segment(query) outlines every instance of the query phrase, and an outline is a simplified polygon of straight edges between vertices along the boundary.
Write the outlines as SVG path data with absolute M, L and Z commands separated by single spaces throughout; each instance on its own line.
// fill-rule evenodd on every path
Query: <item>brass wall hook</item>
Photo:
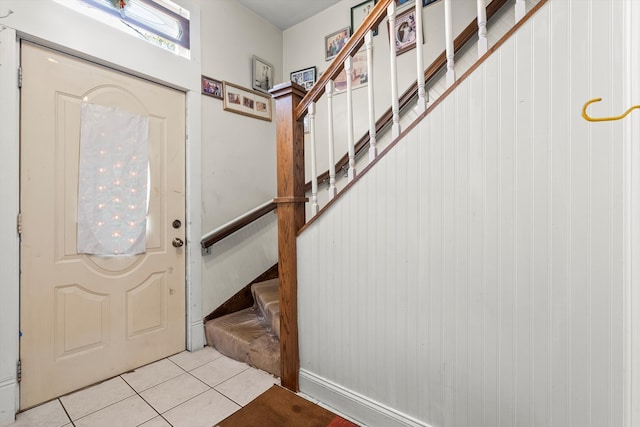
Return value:
M 608 121 L 612 121 L 619 120 L 623 118 L 629 114 L 632 110 L 636 109 L 640 109 L 640 105 L 636 105 L 632 106 L 628 109 L 622 115 L 609 117 L 605 117 L 597 118 L 591 117 L 587 114 L 586 110 L 589 105 L 596 102 L 600 102 L 603 98 L 595 98 L 586 102 L 583 107 L 582 112 L 582 117 L 587 120 L 593 122 Z

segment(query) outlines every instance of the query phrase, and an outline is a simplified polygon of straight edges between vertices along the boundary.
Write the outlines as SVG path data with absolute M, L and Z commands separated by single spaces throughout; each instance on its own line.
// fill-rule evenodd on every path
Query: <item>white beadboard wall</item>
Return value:
M 551 0 L 521 28 L 298 238 L 299 316 L 302 392 L 339 410 L 358 421 L 371 426 L 536 426 L 581 427 L 632 426 L 629 391 L 630 359 L 628 323 L 630 283 L 625 277 L 625 247 L 628 243 L 625 192 L 630 165 L 625 162 L 626 126 L 640 126 L 640 114 L 627 117 L 630 122 L 587 123 L 580 115 L 583 104 L 592 97 L 605 98 L 589 110 L 594 115 L 616 115 L 628 108 L 628 41 L 624 14 L 632 0 Z

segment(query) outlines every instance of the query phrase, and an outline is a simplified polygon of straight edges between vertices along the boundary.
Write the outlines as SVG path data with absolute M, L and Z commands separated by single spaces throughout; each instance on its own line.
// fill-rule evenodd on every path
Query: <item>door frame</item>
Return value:
M 142 78 L 185 92 L 186 96 L 185 124 L 186 130 L 186 245 L 185 311 L 186 345 L 188 350 L 197 350 L 205 345 L 202 311 L 201 264 L 200 240 L 201 236 L 201 112 L 200 77 L 201 73 L 200 48 L 200 9 L 193 0 L 173 0 L 189 10 L 191 14 L 191 49 L 193 58 L 188 60 L 164 51 L 144 41 L 136 39 L 117 30 L 97 22 L 55 2 L 41 2 L 36 14 L 26 3 L 19 0 L 0 0 L 0 91 L 3 101 L 0 106 L 0 181 L 3 187 L 3 208 L 0 212 L 0 281 L 5 286 L 0 286 L 0 347 L 4 350 L 0 356 L 0 427 L 12 423 L 19 405 L 19 385 L 17 379 L 17 362 L 19 358 L 19 292 L 20 288 L 19 265 L 19 240 L 16 230 L 16 223 L 19 210 L 19 127 L 20 95 L 17 86 L 17 72 L 20 62 L 20 41 L 25 40 Z M 57 16 L 56 24 L 47 21 L 46 16 Z M 93 43 L 85 35 L 90 32 L 96 36 Z

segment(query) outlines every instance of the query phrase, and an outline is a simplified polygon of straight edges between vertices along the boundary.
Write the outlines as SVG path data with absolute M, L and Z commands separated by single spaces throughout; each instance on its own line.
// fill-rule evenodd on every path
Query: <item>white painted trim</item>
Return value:
M 0 20 L 0 59 L 0 92 L 2 100 L 0 107 L 0 179 L 3 187 L 3 207 L 0 213 L 0 284 L 0 349 L 0 378 L 8 377 L 0 386 L 0 427 L 12 422 L 19 403 L 18 387 L 15 378 L 15 366 L 19 353 L 19 243 L 15 229 L 15 220 L 19 207 L 19 99 L 14 72 L 18 68 L 19 48 L 15 41 L 17 36 L 125 72 L 186 91 L 186 217 L 187 256 L 186 275 L 186 347 L 190 350 L 200 349 L 205 343 L 202 321 L 202 262 L 200 250 L 201 226 L 201 116 L 200 83 L 201 68 L 200 9 L 195 0 L 174 0 L 191 11 L 191 60 L 179 57 L 100 23 L 54 2 L 38 2 L 37 14 L 33 12 L 33 3 L 19 0 L 0 0 L 0 16 L 8 15 Z M 56 15 L 55 21 L 48 18 Z M 10 39 L 12 48 L 7 47 Z
M 3 205 L 0 211 L 0 282 L 0 344 L 0 398 L 0 426 L 8 425 L 15 420 L 15 413 L 18 407 L 19 391 L 16 375 L 16 366 L 19 355 L 19 285 L 19 241 L 16 229 L 16 221 L 19 208 L 19 164 L 17 160 L 19 156 L 19 92 L 17 86 L 17 75 L 19 56 L 19 49 L 16 40 L 16 33 L 13 29 L 4 27 L 0 21 L 0 100 L 0 142 L 0 181 L 2 185 Z M 0 16 L 4 15 L 0 9 Z
M 421 422 L 411 417 L 345 388 L 305 370 L 301 369 L 299 375 L 300 389 L 302 393 L 307 394 L 324 403 L 329 408 L 334 408 L 338 411 L 350 414 L 360 425 L 393 427 L 430 427 L 430 425 Z
M 186 155 L 186 191 L 187 245 L 186 254 L 187 258 L 186 273 L 187 288 L 186 293 L 186 348 L 190 351 L 196 351 L 205 346 L 205 339 L 202 308 L 202 259 L 200 242 L 202 233 L 202 203 L 201 196 L 202 192 L 201 167 L 201 109 L 200 78 L 198 74 L 198 87 L 189 91 L 187 95 L 187 113 L 186 122 L 187 126 Z

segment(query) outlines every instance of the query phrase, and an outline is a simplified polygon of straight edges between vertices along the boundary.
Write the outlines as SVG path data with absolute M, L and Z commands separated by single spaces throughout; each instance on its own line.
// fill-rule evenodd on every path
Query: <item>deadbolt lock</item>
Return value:
M 176 219 L 172 222 L 172 225 L 174 229 L 178 229 L 180 228 L 182 224 L 180 220 Z

